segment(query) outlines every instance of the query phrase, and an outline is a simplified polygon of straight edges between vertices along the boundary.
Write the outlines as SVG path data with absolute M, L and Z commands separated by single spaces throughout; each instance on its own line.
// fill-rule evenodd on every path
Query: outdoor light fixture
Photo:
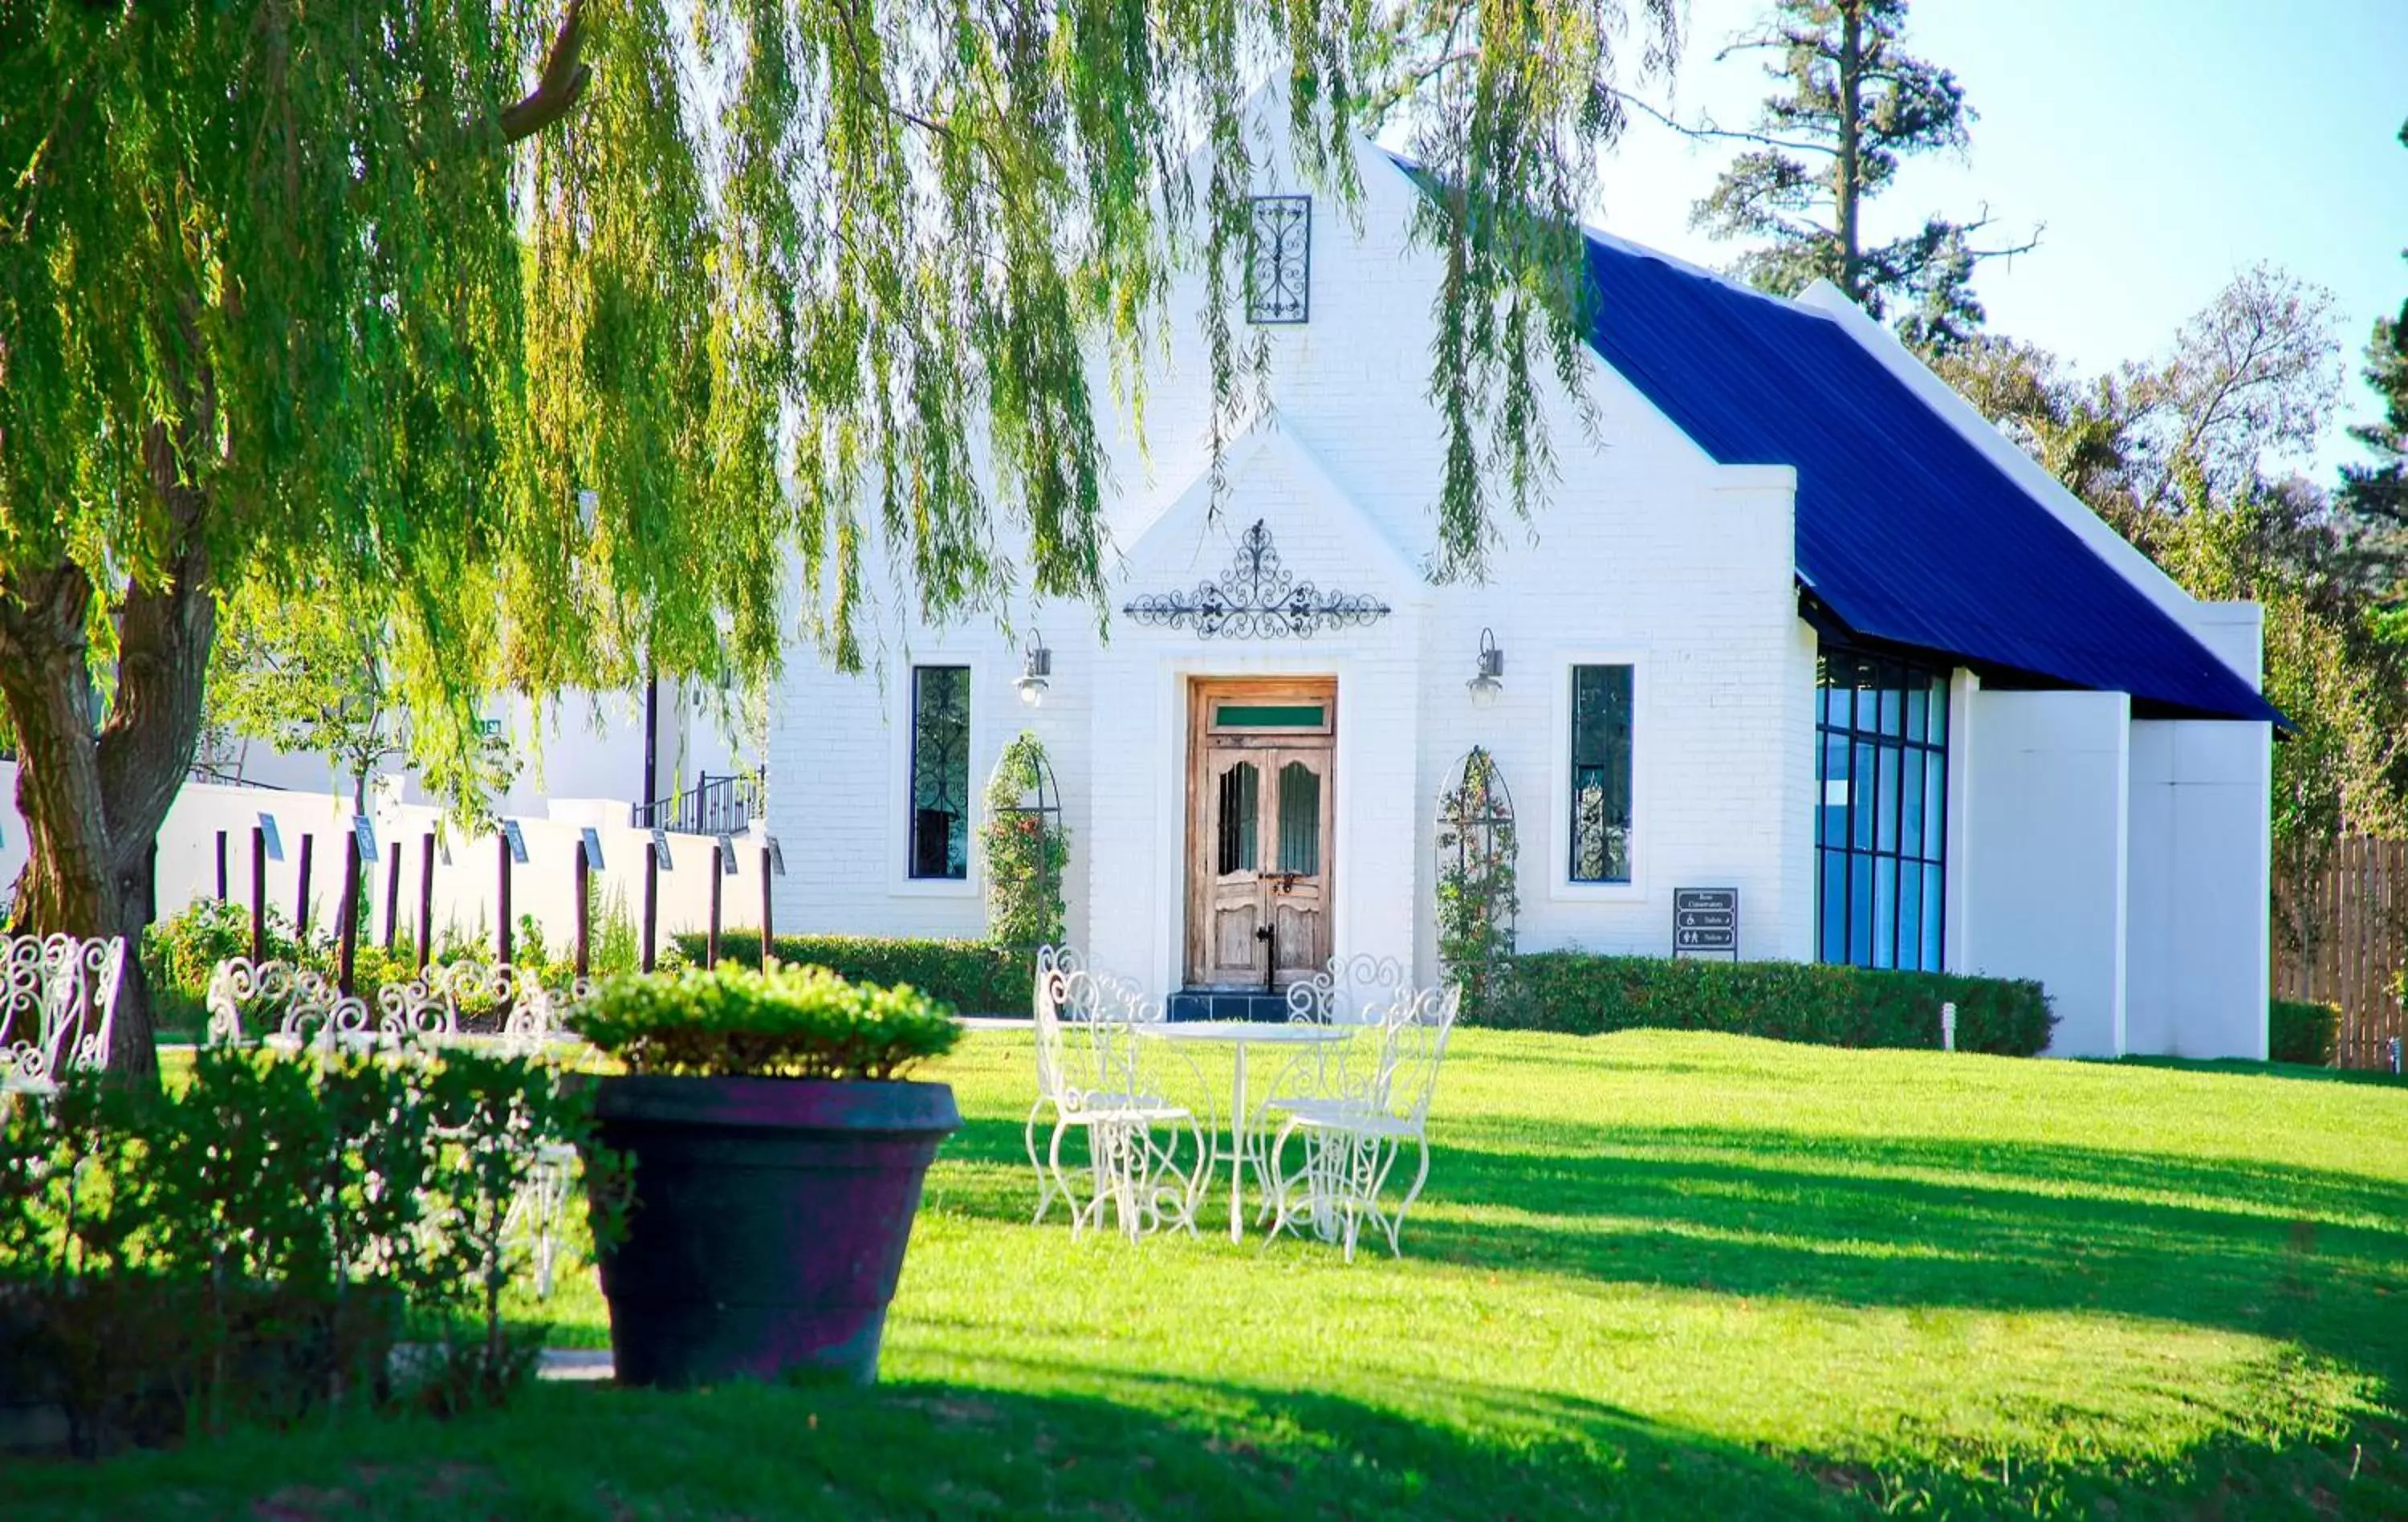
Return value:
M 1040 706 L 1048 688 L 1051 669 L 1051 652 L 1042 642 L 1041 634 L 1032 633 L 1031 640 L 1025 652 L 1023 674 L 1014 682 L 1021 700 L 1031 709 Z
M 1481 639 L 1476 675 L 1466 683 L 1475 708 L 1486 709 L 1494 705 L 1502 689 L 1503 653 L 1496 642 L 1492 630 L 1484 627 Z

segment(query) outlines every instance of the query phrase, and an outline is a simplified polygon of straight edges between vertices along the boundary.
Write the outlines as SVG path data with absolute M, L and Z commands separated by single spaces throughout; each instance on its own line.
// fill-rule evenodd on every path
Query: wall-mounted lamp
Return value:
M 1474 707 L 1484 709 L 1493 706 L 1502 689 L 1503 654 L 1490 629 L 1484 628 L 1481 639 L 1476 675 L 1466 683 Z
M 1029 708 L 1040 707 L 1048 688 L 1051 670 L 1051 651 L 1042 644 L 1041 634 L 1033 633 L 1025 653 L 1023 674 L 1014 682 L 1021 699 Z

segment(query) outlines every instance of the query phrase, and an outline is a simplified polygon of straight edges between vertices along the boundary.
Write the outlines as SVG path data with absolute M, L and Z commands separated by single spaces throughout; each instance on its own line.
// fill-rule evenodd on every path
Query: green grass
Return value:
M 957 1086 L 968 1123 L 931 1175 L 876 1390 L 739 1387 L 679 1398 L 577 1386 L 538 1388 L 508 1412 L 448 1423 L 354 1421 L 97 1465 L 0 1467 L 0 1515 L 521 1516 L 1545 1515 L 2408 1515 L 2408 1089 L 2229 1071 L 1817 1049 L 1716 1036 L 1640 1032 L 1589 1039 L 1469 1031 L 1456 1038 L 1431 1125 L 1440 1157 L 1401 1262 L 1283 1241 L 1070 1239 L 1059 1221 L 1035 1229 L 1018 1124 L 1033 1082 L 1025 1037 L 979 1032 L 936 1071 Z M 557 1343 L 607 1343 L 598 1298 L 582 1281 L 553 1299 Z

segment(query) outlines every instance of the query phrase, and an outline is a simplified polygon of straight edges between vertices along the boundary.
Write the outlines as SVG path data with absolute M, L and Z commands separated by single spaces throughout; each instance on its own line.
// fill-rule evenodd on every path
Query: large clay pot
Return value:
M 600 1142 L 626 1158 L 632 1170 L 632 1200 L 623 1241 L 601 1255 L 601 1284 L 609 1307 L 617 1377 L 623 1384 L 679 1387 L 738 1377 L 773 1378 L 801 1370 L 867 1383 L 874 1379 L 886 1310 L 896 1287 L 928 1162 L 960 1120 L 952 1089 L 943 1084 L 645 1076 L 600 1080 L 595 1111 Z

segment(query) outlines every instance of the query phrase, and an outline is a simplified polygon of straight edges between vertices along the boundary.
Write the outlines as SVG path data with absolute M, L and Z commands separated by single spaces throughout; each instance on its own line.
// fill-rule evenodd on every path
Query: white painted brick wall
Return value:
M 1480 742 L 1496 754 L 1520 811 L 1521 944 L 1668 953 L 1674 886 L 1738 885 L 1745 955 L 1810 955 L 1813 638 L 1795 615 L 1791 485 L 1786 471 L 1716 466 L 1601 362 L 1592 366 L 1600 433 L 1594 446 L 1560 397 L 1549 409 L 1562 476 L 1531 524 L 1507 523 L 1487 584 L 1430 586 L 1414 570 L 1431 552 L 1442 430 L 1426 398 L 1435 267 L 1404 239 L 1412 191 L 1383 159 L 1367 154 L 1361 241 L 1324 198 L 1315 205 L 1312 323 L 1273 332 L 1265 440 L 1233 450 L 1229 497 L 1214 518 L 1191 487 L 1203 467 L 1209 385 L 1195 328 L 1182 320 L 1146 396 L 1151 459 L 1116 438 L 1110 642 L 1097 642 L 1092 609 L 1022 607 L 1055 652 L 1050 701 L 1034 716 L 1059 774 L 1073 836 L 1072 933 L 1105 961 L 1161 985 L 1177 975 L 1184 780 L 1183 683 L 1192 674 L 1333 673 L 1340 682 L 1336 941 L 1340 952 L 1411 953 L 1424 976 L 1433 972 L 1434 801 L 1466 748 Z M 976 934 L 984 916 L 974 888 L 934 893 L 902 882 L 901 723 L 911 659 L 966 658 L 973 667 L 974 789 L 1025 714 L 1011 693 L 1019 650 L 986 623 L 941 632 L 890 619 L 877 676 L 840 679 L 799 653 L 772 718 L 773 823 L 794 869 L 778 903 L 781 926 L 862 932 Z M 1559 718 L 1578 653 L 1616 653 L 1639 667 L 1636 882 L 1605 897 L 1566 887 Z M 1372 626 L 1294 639 L 1211 640 L 1138 626 L 1117 612 L 1129 594 L 1188 587 L 1227 566 L 1238 534 L 1265 518 L 1288 569 L 1322 587 L 1379 596 L 1397 610 Z M 1508 653 L 1502 700 L 1478 711 L 1464 689 L 1484 626 Z M 1198 299 L 1192 286 L 1172 298 L 1182 320 Z

